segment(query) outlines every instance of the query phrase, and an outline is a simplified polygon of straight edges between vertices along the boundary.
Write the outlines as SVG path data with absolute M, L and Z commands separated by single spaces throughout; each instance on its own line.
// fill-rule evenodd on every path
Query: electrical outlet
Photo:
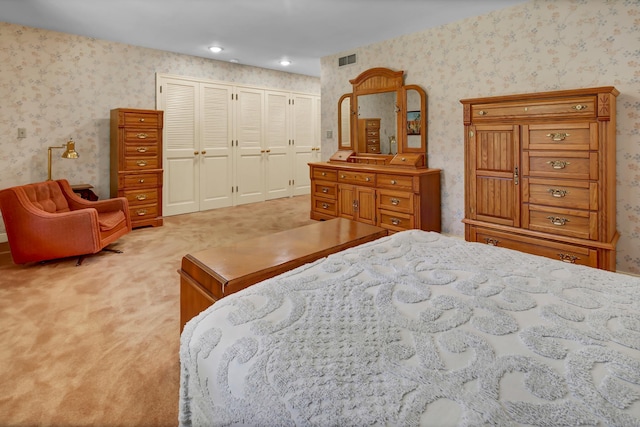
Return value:
M 331 139 L 333 138 L 333 134 L 332 130 L 327 130 L 326 133 L 326 137 L 327 139 Z
M 18 138 L 26 138 L 26 128 L 18 128 Z

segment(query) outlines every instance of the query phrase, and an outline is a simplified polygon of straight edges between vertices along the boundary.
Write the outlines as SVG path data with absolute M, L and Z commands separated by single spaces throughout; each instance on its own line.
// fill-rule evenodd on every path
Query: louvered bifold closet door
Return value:
M 294 94 L 292 101 L 293 120 L 292 127 L 293 161 L 294 191 L 294 195 L 310 194 L 310 177 L 308 163 L 314 160 L 312 156 L 313 148 L 319 145 L 316 136 L 316 128 L 315 101 L 316 97 L 310 95 Z
M 236 149 L 234 170 L 242 172 L 236 174 L 236 180 L 235 205 L 256 202 L 265 201 L 265 181 L 264 136 L 264 91 L 250 88 L 237 88 L 237 98 L 234 102 L 235 110 L 235 133 Z
M 264 155 L 266 179 L 266 200 L 286 197 L 291 195 L 292 174 L 291 149 L 289 109 L 291 98 L 289 92 L 271 91 L 265 91 L 265 151 Z

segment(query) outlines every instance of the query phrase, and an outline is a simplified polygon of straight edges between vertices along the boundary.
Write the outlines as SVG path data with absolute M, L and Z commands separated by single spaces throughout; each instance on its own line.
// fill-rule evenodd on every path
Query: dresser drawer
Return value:
M 337 203 L 335 199 L 334 200 L 316 197 L 312 197 L 312 209 L 317 212 L 321 214 L 333 216 L 337 216 Z
M 162 178 L 161 174 L 157 173 L 148 173 L 142 174 L 119 174 L 119 189 L 125 189 L 140 188 L 157 187 L 162 182 Z
M 125 157 L 144 156 L 156 156 L 160 155 L 157 141 L 135 141 L 133 142 L 128 142 L 124 144 L 124 153 Z
M 380 125 L 380 119 L 364 119 L 365 121 L 365 127 L 370 128 L 374 128 L 379 129 Z
M 598 263 L 597 254 L 597 250 L 579 246 L 575 246 L 526 236 L 518 236 L 514 239 L 514 235 L 486 229 L 479 228 L 471 235 L 475 236 L 475 241 L 495 246 L 502 247 L 558 260 L 564 262 L 596 267 Z
M 337 191 L 337 184 L 333 182 L 312 181 L 313 186 L 312 193 L 316 196 L 329 199 L 334 200 L 336 199 Z
M 471 105 L 471 109 L 472 121 L 477 122 L 489 121 L 500 119 L 537 117 L 541 118 L 548 117 L 576 117 L 587 118 L 596 117 L 596 96 L 585 96 L 583 97 L 578 97 L 555 99 L 551 99 L 536 101 L 525 101 L 503 102 L 492 104 L 475 104 Z
M 524 176 L 557 178 L 588 180 L 598 180 L 598 154 L 594 152 L 583 151 L 569 152 L 535 151 L 524 151 L 523 156 L 522 173 Z
M 315 179 L 327 181 L 337 181 L 337 171 L 332 169 L 318 168 L 313 167 L 313 177 L 311 178 Z
M 588 122 L 578 123 L 527 125 L 523 127 L 523 149 L 528 150 L 556 150 L 561 151 L 584 150 L 598 150 L 597 124 Z
M 570 209 L 598 210 L 598 184 L 594 182 L 574 180 L 562 180 L 531 178 L 523 178 L 523 202 L 527 203 L 559 207 Z
M 159 128 L 159 117 L 157 112 L 139 112 L 129 111 L 124 113 L 124 126 L 127 127 L 133 126 L 134 127 L 148 127 Z
M 535 205 L 523 205 L 523 227 L 531 230 L 549 233 L 553 235 L 573 237 L 594 240 L 598 240 L 598 212 L 565 209 Z
M 389 211 L 409 213 L 410 214 L 414 213 L 414 197 L 413 193 L 407 192 L 402 192 L 387 190 L 379 190 L 378 197 L 378 205 L 379 209 L 383 209 Z
M 150 129 L 130 128 L 125 128 L 124 133 L 124 142 L 128 144 L 131 143 L 136 143 L 157 144 L 158 140 L 159 140 L 158 135 L 159 130 L 154 128 Z
M 338 181 L 341 183 L 370 186 L 376 186 L 376 177 L 375 173 L 364 172 L 348 171 L 340 171 L 338 174 Z
M 158 211 L 157 204 L 149 204 L 147 205 L 136 206 L 132 206 L 128 209 L 130 210 L 130 215 L 132 222 L 150 219 L 151 218 L 156 218 L 158 215 Z
M 379 143 L 377 144 L 373 144 L 370 142 L 368 142 L 367 149 L 367 153 L 374 153 L 379 154 L 380 152 L 380 147 Z
M 400 190 L 404 190 L 413 191 L 413 178 L 410 176 L 402 175 L 382 174 L 378 174 L 378 186 L 381 188 L 386 188 Z
M 159 168 L 159 160 L 157 156 L 151 157 L 146 156 L 144 157 L 126 157 L 124 164 L 124 170 L 127 171 L 150 170 Z
M 125 190 L 123 193 L 124 197 L 126 197 L 128 201 L 130 206 L 136 206 L 146 204 L 156 204 L 158 201 L 158 187 L 143 189 L 129 190 Z
M 409 214 L 397 212 L 381 210 L 379 212 L 380 218 L 380 222 L 379 226 L 392 230 L 398 231 L 402 231 L 415 228 L 415 221 L 414 216 Z

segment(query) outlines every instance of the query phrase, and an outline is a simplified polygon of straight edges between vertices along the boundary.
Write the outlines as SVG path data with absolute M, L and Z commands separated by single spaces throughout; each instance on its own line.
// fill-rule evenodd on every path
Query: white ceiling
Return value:
M 24 25 L 145 47 L 226 61 L 236 59 L 242 64 L 320 77 L 320 57 L 339 53 L 348 54 L 351 49 L 522 3 L 528 0 L 0 0 L 0 21 Z M 220 45 L 225 49 L 221 54 L 211 54 L 207 48 L 212 45 Z M 287 67 L 280 66 L 279 61 L 284 58 L 291 60 L 292 64 Z

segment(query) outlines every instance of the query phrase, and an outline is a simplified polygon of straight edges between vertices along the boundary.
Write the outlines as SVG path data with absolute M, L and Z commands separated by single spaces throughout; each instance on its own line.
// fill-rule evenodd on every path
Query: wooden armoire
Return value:
M 616 271 L 616 245 L 619 237 L 616 227 L 616 98 L 619 93 L 614 87 L 591 88 L 460 100 L 463 105 L 465 137 L 465 235 L 467 241 L 481 242 L 584 265 Z

